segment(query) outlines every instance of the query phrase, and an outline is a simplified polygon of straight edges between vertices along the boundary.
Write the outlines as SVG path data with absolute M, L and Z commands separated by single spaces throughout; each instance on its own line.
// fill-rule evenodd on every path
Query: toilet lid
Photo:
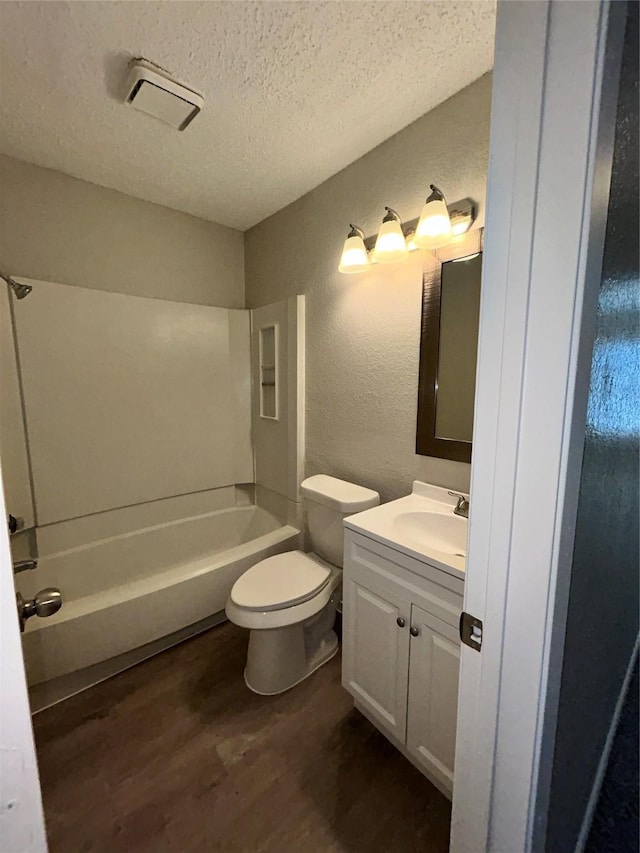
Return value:
M 331 568 L 324 563 L 315 555 L 297 551 L 292 551 L 270 557 L 261 561 L 244 573 L 235 583 L 231 592 L 231 600 L 237 605 L 246 609 L 263 611 L 274 610 L 290 607 L 308 600 L 321 590 L 328 582 L 331 575 Z

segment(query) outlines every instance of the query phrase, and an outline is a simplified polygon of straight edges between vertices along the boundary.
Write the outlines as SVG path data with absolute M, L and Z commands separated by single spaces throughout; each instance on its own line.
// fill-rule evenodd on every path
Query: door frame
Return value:
M 626 3 L 510 0 L 498 3 L 483 278 L 473 448 L 470 530 L 464 608 L 484 622 L 482 653 L 462 646 L 451 853 L 543 850 L 544 843 L 591 362 L 611 174 L 617 93 Z
M 47 845 L 43 810 L 37 762 L 16 604 L 11 553 L 7 525 L 3 522 L 0 526 L 0 786 L 0 840 L 4 849 L 24 853 L 47 853 Z M 4 491 L 0 475 L 0 506 L 5 508 Z

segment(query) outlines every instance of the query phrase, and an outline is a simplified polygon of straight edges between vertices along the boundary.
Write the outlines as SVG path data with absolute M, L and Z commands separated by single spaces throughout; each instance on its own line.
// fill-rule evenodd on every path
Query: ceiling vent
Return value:
M 199 94 L 170 77 L 167 73 L 145 60 L 135 60 L 131 68 L 126 87 L 126 102 L 139 110 L 160 120 L 181 131 L 185 129 L 202 109 L 204 102 Z

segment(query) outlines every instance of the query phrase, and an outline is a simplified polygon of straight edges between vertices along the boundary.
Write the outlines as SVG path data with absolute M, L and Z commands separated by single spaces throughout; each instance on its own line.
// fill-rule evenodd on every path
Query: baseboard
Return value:
M 639 652 L 640 634 L 636 639 L 614 712 L 594 781 L 575 849 L 575 853 L 583 853 L 586 845 L 610 756 L 612 747 L 632 675 L 636 658 Z
M 44 710 L 79 693 L 152 657 L 225 621 L 225 613 L 221 612 L 130 651 L 74 672 L 29 687 L 29 698 L 32 715 Z

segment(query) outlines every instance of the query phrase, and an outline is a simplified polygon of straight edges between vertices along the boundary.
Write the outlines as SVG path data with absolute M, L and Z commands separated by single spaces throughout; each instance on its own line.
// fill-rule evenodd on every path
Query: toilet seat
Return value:
M 251 611 L 267 612 L 295 606 L 304 603 L 319 593 L 329 582 L 333 569 L 314 554 L 310 554 L 299 551 L 292 551 L 276 555 L 261 561 L 249 569 L 237 580 L 232 589 L 230 599 L 236 606 Z
M 302 623 L 321 612 L 341 582 L 342 574 L 341 570 L 327 563 L 313 553 L 307 554 L 301 551 L 293 551 L 263 560 L 247 571 L 235 582 L 225 608 L 226 615 L 236 625 L 253 630 L 275 629 Z M 242 600 L 252 600 L 242 596 L 242 585 L 238 593 L 238 586 L 245 576 L 269 563 L 287 555 L 294 565 L 309 567 L 307 563 L 302 564 L 301 559 L 314 561 L 316 568 L 320 567 L 328 572 L 324 584 L 317 580 L 315 591 L 308 591 L 312 585 L 310 581 L 305 594 L 299 593 L 297 603 L 291 603 L 291 594 L 285 595 L 279 593 L 280 603 L 273 604 L 275 596 L 271 596 L 271 606 L 255 609 L 237 604 L 235 600 L 238 596 Z M 288 604 L 282 604 L 282 598 L 290 600 Z M 266 578 L 271 573 L 267 571 Z

